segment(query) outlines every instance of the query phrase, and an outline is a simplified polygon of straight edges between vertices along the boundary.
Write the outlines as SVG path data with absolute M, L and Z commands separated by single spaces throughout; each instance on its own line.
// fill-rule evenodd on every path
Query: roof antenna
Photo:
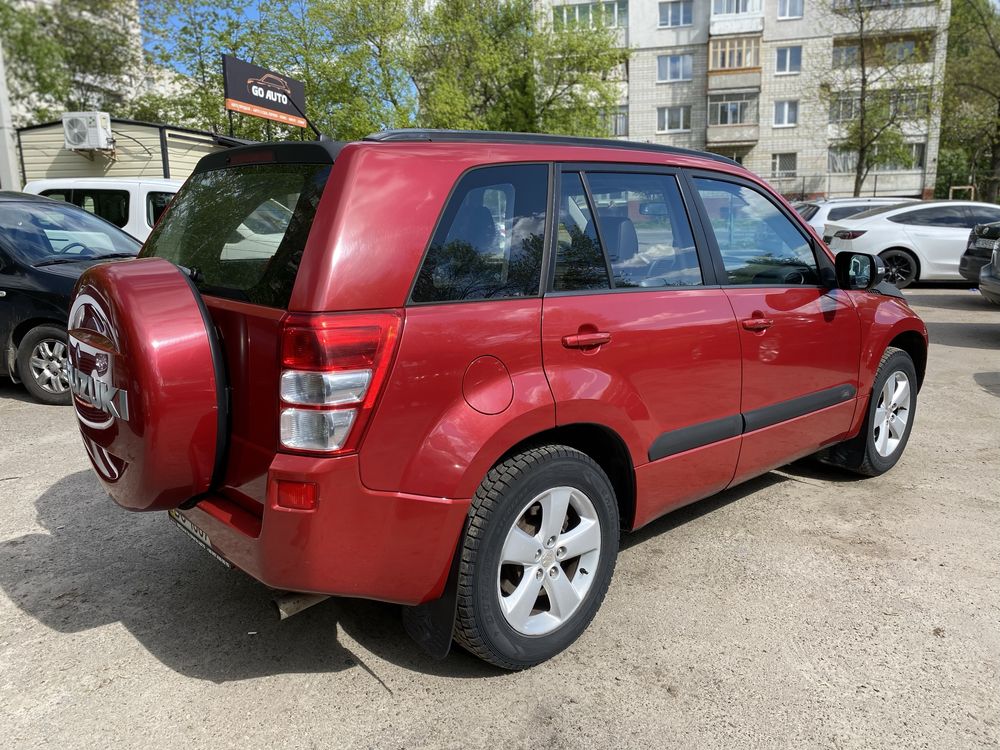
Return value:
M 306 122 L 309 127 L 317 136 L 316 140 L 321 141 L 327 141 L 331 140 L 329 137 L 321 133 L 314 124 L 299 107 L 293 98 L 289 96 L 288 100 L 292 105 L 296 111 Z

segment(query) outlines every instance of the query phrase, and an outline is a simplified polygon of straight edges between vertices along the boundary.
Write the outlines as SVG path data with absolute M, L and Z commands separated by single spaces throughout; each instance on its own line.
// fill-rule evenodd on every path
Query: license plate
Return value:
M 997 241 L 993 239 L 985 238 L 977 238 L 977 239 L 975 244 L 977 248 L 990 249 L 995 249 L 997 246 Z
M 171 519 L 187 536 L 193 540 L 213 557 L 226 567 L 231 569 L 233 566 L 213 549 L 208 535 L 176 510 L 172 509 L 167 512 Z

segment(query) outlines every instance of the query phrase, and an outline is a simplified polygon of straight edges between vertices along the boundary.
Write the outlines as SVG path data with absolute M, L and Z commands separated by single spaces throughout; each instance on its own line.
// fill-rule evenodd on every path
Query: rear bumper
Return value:
M 272 463 L 268 478 L 267 502 L 262 508 L 254 503 L 252 508 L 219 495 L 208 497 L 194 508 L 181 513 L 207 534 L 214 549 L 237 567 L 272 588 L 373 599 L 413 605 L 439 597 L 442 591 L 471 500 L 449 499 L 371 491 L 360 482 L 357 456 L 327 459 L 278 455 Z M 312 511 L 288 510 L 275 504 L 275 480 L 279 480 L 315 482 L 319 490 L 317 507 Z
M 989 262 L 989 257 L 982 258 L 971 256 L 966 254 L 960 258 L 959 267 L 959 272 L 964 279 L 973 283 L 978 284 L 981 269 Z

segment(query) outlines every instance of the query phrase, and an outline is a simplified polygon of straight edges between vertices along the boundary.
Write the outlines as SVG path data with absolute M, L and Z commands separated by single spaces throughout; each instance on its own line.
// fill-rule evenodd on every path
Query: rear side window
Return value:
M 587 173 L 587 179 L 596 208 L 600 234 L 612 271 L 614 288 L 635 287 L 690 286 L 703 284 L 693 237 L 677 183 L 672 175 L 629 173 Z
M 828 220 L 833 221 L 849 217 L 854 216 L 866 210 L 867 206 L 861 205 L 863 206 L 847 206 L 834 208 L 829 211 L 828 216 Z
M 506 165 L 478 169 L 465 174 L 456 187 L 444 211 L 414 285 L 411 301 L 421 303 L 528 297 L 539 296 L 548 188 L 548 167 L 544 165 Z
M 1000 208 L 993 208 L 977 206 L 969 206 L 968 209 L 975 224 L 986 224 L 1000 221 Z
M 73 203 L 87 211 L 100 217 L 120 228 L 125 226 L 128 222 L 129 212 L 129 192 L 121 190 L 84 189 L 73 189 Z
M 554 291 L 601 290 L 611 288 L 611 283 L 582 179 L 579 173 L 565 173 L 562 177 L 553 284 Z
M 146 220 L 148 226 L 153 227 L 159 219 L 174 195 L 172 192 L 164 192 L 152 191 L 147 194 L 146 201 Z
M 816 261 L 809 242 L 790 220 L 769 200 L 756 190 L 739 184 L 705 178 L 695 178 L 696 186 L 707 214 L 725 266 L 729 285 L 777 284 L 782 285 L 819 285 L 819 276 Z
M 938 206 L 910 211 L 888 217 L 890 221 L 901 224 L 921 226 L 956 227 L 971 228 L 973 223 L 961 206 Z
M 232 167 L 194 174 L 177 195 L 166 219 L 156 226 L 143 248 L 142 257 L 161 257 L 191 270 L 193 280 L 202 292 L 278 308 L 287 308 L 306 242 L 331 165 L 305 164 L 263 164 Z

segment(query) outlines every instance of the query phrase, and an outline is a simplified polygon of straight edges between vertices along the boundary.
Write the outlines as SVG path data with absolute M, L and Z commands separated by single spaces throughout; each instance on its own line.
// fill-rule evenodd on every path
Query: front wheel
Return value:
M 18 376 L 32 397 L 42 403 L 52 405 L 65 405 L 71 402 L 69 383 L 67 335 L 66 330 L 53 325 L 39 325 L 28 332 L 22 339 L 18 348 L 17 357 Z
M 875 476 L 885 473 L 895 465 L 902 455 L 913 427 L 917 403 L 917 377 L 911 356 L 903 350 L 889 346 L 883 355 L 872 389 L 865 422 L 859 435 L 852 439 L 827 450 L 819 457 L 825 462 L 868 476 Z
M 468 530 L 460 555 L 456 640 L 473 654 L 505 669 L 523 669 L 544 661 L 565 649 L 579 637 L 599 609 L 611 580 L 618 551 L 619 515 L 614 491 L 604 471 L 584 453 L 565 446 L 550 445 L 527 450 L 495 466 L 480 485 L 473 502 Z
M 889 249 L 879 255 L 886 268 L 885 279 L 901 290 L 917 280 L 918 274 L 918 264 L 916 258 L 906 250 L 898 249 Z

